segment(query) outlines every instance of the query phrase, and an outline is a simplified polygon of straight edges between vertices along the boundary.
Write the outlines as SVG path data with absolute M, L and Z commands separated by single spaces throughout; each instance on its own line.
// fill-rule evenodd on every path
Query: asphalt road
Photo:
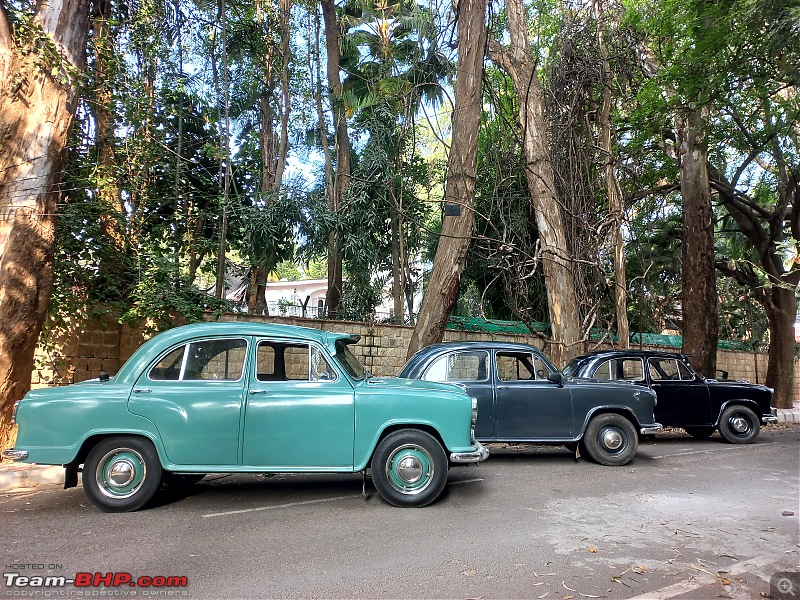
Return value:
M 768 427 L 753 446 L 726 445 L 718 436 L 699 442 L 679 433 L 660 434 L 655 442 L 643 442 L 635 461 L 624 467 L 603 467 L 575 457 L 561 447 L 493 447 L 491 458 L 479 467 L 452 468 L 444 496 L 424 509 L 398 509 L 385 504 L 367 481 L 367 496 L 363 498 L 361 475 L 209 476 L 187 494 L 161 493 L 154 506 L 133 514 L 103 514 L 87 501 L 81 488 L 64 491 L 55 486 L 0 495 L 0 531 L 5 573 L 0 588 L 0 597 L 19 597 L 326 598 L 743 598 L 768 597 L 773 576 L 789 571 L 772 598 L 800 598 L 798 571 L 800 547 L 800 426 Z M 186 576 L 187 587 L 51 587 L 21 586 L 19 577 L 75 577 L 76 573 L 130 574 L 134 584 L 139 577 Z

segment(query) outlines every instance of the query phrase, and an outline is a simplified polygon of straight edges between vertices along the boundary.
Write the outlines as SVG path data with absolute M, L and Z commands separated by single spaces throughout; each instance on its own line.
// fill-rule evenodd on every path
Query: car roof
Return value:
M 492 341 L 452 341 L 430 345 L 418 351 L 406 364 L 401 370 L 401 376 L 407 376 L 417 371 L 434 358 L 447 353 L 457 351 L 482 350 L 498 350 L 527 352 L 533 350 L 541 353 L 541 350 L 532 345 L 514 342 Z M 546 356 L 545 358 L 552 368 L 556 368 Z
M 601 358 L 614 358 L 628 356 L 646 358 L 652 357 L 667 358 L 675 358 L 686 359 L 691 356 L 675 352 L 653 350 L 635 349 L 607 349 L 588 353 L 578 356 L 573 359 L 581 362 Z
M 343 333 L 335 333 L 312 328 L 290 325 L 243 321 L 220 321 L 216 322 L 205 322 L 179 326 L 163 331 L 140 346 L 123 365 L 117 375 L 118 381 L 126 381 L 137 376 L 142 369 L 155 357 L 153 353 L 160 352 L 178 342 L 186 342 L 210 336 L 248 336 L 282 338 L 288 340 L 312 341 L 328 347 L 333 351 L 333 346 L 338 339 L 346 339 L 354 342 L 360 339 L 358 335 Z

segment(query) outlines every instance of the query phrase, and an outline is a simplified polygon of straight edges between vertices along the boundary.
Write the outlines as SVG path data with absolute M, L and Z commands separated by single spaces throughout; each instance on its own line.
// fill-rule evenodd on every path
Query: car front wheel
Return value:
M 413 429 L 404 429 L 392 433 L 382 440 L 375 451 L 371 464 L 372 480 L 380 496 L 390 504 L 400 507 L 421 507 L 433 502 L 441 493 L 447 480 L 448 462 L 446 454 L 440 443 L 428 433 Z
M 607 466 L 621 466 L 630 462 L 636 453 L 638 446 L 638 439 L 636 430 L 629 420 L 617 414 L 603 414 L 593 418 L 587 427 L 583 440 L 583 444 L 590 457 L 598 463 Z
M 746 407 L 738 405 L 733 405 L 727 407 L 722 413 L 719 424 L 719 429 L 720 433 L 724 439 L 731 443 L 738 443 L 743 444 L 753 442 L 759 434 L 760 428 L 760 424 L 756 415 L 753 411 Z
M 92 503 L 105 512 L 130 512 L 140 508 L 153 497 L 161 482 L 162 471 L 156 449 L 150 441 L 143 438 L 128 436 L 121 436 L 102 440 L 91 450 L 85 461 L 82 480 L 85 492 Z

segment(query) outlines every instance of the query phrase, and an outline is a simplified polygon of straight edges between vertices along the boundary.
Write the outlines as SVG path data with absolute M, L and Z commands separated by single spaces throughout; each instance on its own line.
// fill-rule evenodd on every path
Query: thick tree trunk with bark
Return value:
M 795 290 L 787 286 L 774 286 L 768 296 L 765 306 L 768 318 L 770 335 L 769 356 L 766 385 L 776 390 L 772 405 L 784 408 L 791 408 L 794 400 L 795 372 L 795 348 L 794 325 L 797 314 L 798 304 Z
M 611 106 L 613 77 L 608 56 L 608 48 L 606 42 L 606 20 L 603 0 L 595 0 L 594 5 L 597 24 L 597 34 L 603 70 L 603 97 L 598 119 L 598 123 L 600 131 L 599 144 L 603 157 L 606 186 L 611 223 L 611 243 L 613 255 L 614 283 L 614 301 L 619 348 L 629 349 L 629 324 L 627 314 L 627 289 L 624 239 L 622 231 L 624 211 L 622 195 L 615 168 L 615 163 L 612 147 Z
M 10 435 L 10 418 L 14 403 L 29 390 L 35 348 L 49 304 L 53 279 L 54 234 L 60 183 L 69 131 L 77 104 L 75 75 L 85 67 L 86 43 L 88 28 L 88 4 L 82 0 L 52 0 L 39 4 L 34 19 L 35 26 L 40 27 L 54 45 L 60 60 L 55 65 L 35 45 L 20 47 L 9 29 L 4 7 L 0 5 L 0 151 L 0 443 L 6 444 Z
M 327 56 L 327 73 L 335 131 L 336 149 L 336 168 L 333 193 L 328 194 L 329 210 L 336 215 L 340 212 L 343 195 L 349 184 L 351 171 L 350 160 L 351 147 L 342 95 L 342 85 L 339 71 L 340 65 L 339 25 L 334 0 L 321 0 L 322 5 Z M 342 284 L 343 274 L 341 246 L 335 231 L 329 233 L 328 250 L 328 288 L 326 298 L 327 315 L 334 318 L 339 311 L 342 295 Z
M 535 69 L 535 63 L 528 40 L 525 8 L 521 0 L 505 0 L 509 24 L 510 42 L 506 48 L 493 39 L 489 43 L 489 55 L 492 61 L 511 77 L 519 102 L 519 116 L 523 131 L 523 142 L 526 159 L 526 177 L 535 215 L 542 252 L 542 259 L 552 333 L 551 345 L 547 350 L 555 364 L 562 366 L 579 353 L 580 329 L 575 285 L 559 201 L 557 197 L 548 142 L 541 87 Z
M 477 169 L 477 151 L 481 112 L 483 66 L 487 33 L 485 24 L 486 12 L 486 0 L 460 0 L 456 6 L 458 29 L 458 72 L 455 90 L 455 105 L 452 120 L 452 135 L 445 192 L 445 204 L 460 207 L 460 216 L 445 216 L 431 274 L 408 350 L 409 359 L 419 349 L 442 340 L 446 326 L 458 297 L 459 287 L 474 226 L 473 210 Z
M 718 339 L 718 298 L 716 284 L 713 211 L 711 200 L 711 190 L 707 167 L 708 152 L 704 139 L 704 113 L 699 108 L 685 116 L 678 129 L 680 180 L 683 203 L 682 290 L 681 300 L 683 320 L 682 353 L 695 355 L 691 364 L 705 377 L 714 377 L 716 373 L 716 359 Z

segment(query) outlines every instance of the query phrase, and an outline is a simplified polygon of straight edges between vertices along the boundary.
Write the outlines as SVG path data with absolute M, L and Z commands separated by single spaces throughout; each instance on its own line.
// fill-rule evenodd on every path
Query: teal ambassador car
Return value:
M 65 487 L 75 487 L 80 470 L 86 496 L 106 513 L 138 510 L 152 498 L 163 481 L 198 480 L 207 473 L 334 472 L 369 472 L 379 495 L 394 506 L 423 507 L 436 499 L 445 487 L 449 466 L 481 462 L 489 453 L 474 437 L 477 402 L 456 385 L 370 376 L 349 348 L 359 336 L 284 325 L 233 322 L 195 324 L 175 328 L 157 335 L 137 349 L 115 375 L 68 386 L 30 391 L 14 410 L 19 434 L 14 448 L 3 451 L 3 458 L 44 465 L 65 465 Z

